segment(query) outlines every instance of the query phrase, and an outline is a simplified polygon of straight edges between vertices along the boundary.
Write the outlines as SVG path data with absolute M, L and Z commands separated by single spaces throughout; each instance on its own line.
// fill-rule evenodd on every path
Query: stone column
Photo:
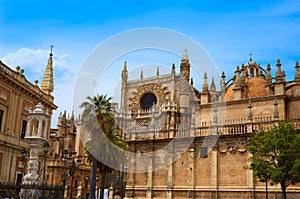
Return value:
M 172 162 L 173 162 L 172 152 L 169 156 L 168 174 L 167 177 L 167 199 L 171 199 L 172 197 L 172 191 L 173 175 L 173 166 Z
M 188 187 L 189 191 L 188 198 L 190 199 L 194 198 L 195 178 L 194 173 L 195 175 L 194 168 L 194 148 L 190 148 L 189 151 L 188 155 L 189 160 L 188 175 Z
M 215 194 L 217 194 L 218 188 L 218 159 L 217 155 L 218 157 L 218 152 L 216 148 L 214 147 L 211 152 L 211 185 L 214 192 L 215 190 Z
M 112 186 L 112 184 L 109 188 L 108 193 L 108 199 L 113 199 L 113 194 L 114 190 Z M 96 198 L 97 198 L 97 197 L 96 196 Z
M 40 184 L 39 179 L 40 181 L 40 176 L 37 174 L 39 162 L 38 161 L 39 151 L 43 145 L 42 142 L 43 144 L 42 140 L 38 139 L 33 139 L 31 140 L 30 141 L 30 156 L 28 160 L 27 167 L 27 174 L 24 176 L 22 184 L 27 185 L 38 185 Z M 30 189 L 28 190 L 22 189 L 19 194 L 20 198 L 25 199 L 38 198 L 39 196 L 39 190 L 37 189 Z
M 253 175 L 253 171 L 250 169 L 247 169 L 247 186 L 249 193 L 249 198 L 254 198 L 254 190 Z M 252 159 L 251 161 L 252 154 L 249 153 L 248 156 L 248 163 L 247 161 L 248 165 L 247 164 L 248 168 L 250 168 L 250 163 L 251 165 Z
M 146 198 L 152 198 L 152 194 L 153 180 L 152 174 L 153 174 L 152 168 L 151 164 L 149 167 L 148 165 L 148 171 L 147 175 L 148 173 L 147 180 L 148 178 L 147 183 L 147 187 Z

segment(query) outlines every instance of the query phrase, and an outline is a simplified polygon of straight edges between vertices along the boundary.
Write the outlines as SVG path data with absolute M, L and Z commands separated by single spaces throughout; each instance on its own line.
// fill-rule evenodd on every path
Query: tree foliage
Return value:
M 249 168 L 253 170 L 253 175 L 257 177 L 262 181 L 265 182 L 269 180 L 276 184 L 280 183 L 283 194 L 283 198 L 286 199 L 286 189 L 289 185 L 294 184 L 300 182 L 300 134 L 296 132 L 296 130 L 292 124 L 292 123 L 279 122 L 279 124 L 275 126 L 270 130 L 266 132 L 262 132 L 254 133 L 253 135 L 251 144 L 248 148 L 252 156 L 252 162 Z
M 127 143 L 125 142 L 117 131 L 115 121 L 111 109 L 111 98 L 109 98 L 105 95 L 97 95 L 93 97 L 87 97 L 88 101 L 81 104 L 81 106 L 84 110 L 82 116 L 82 123 L 85 130 L 90 135 L 90 139 L 85 143 L 86 151 L 87 152 L 89 161 L 92 162 L 92 174 L 90 195 L 90 199 L 93 199 L 95 195 L 96 177 L 96 169 L 99 168 L 101 175 L 101 198 L 103 198 L 104 189 L 105 181 L 106 174 L 112 172 L 114 168 L 119 168 L 119 164 L 124 164 L 125 160 L 125 155 L 124 151 L 127 150 Z

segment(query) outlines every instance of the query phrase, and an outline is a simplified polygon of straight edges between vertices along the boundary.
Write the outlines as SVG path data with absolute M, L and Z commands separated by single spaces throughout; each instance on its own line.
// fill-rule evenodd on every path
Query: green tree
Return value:
M 262 132 L 254 133 L 253 135 L 251 144 L 248 148 L 252 156 L 252 162 L 249 168 L 253 170 L 253 175 L 257 177 L 262 181 L 267 183 L 268 180 L 276 184 L 280 183 L 283 198 L 286 199 L 286 189 L 289 185 L 294 184 L 300 182 L 300 134 L 297 133 L 295 128 L 291 123 L 279 122 L 279 124 L 275 126 L 270 130 L 266 132 Z
M 115 121 L 111 111 L 111 98 L 109 98 L 105 95 L 97 95 L 93 97 L 87 97 L 88 101 L 81 104 L 84 109 L 82 116 L 82 122 L 85 130 L 90 134 L 91 138 L 85 145 L 88 158 L 92 164 L 91 174 L 91 178 L 90 199 L 95 199 L 96 175 L 97 167 L 100 171 L 101 175 L 101 187 L 100 192 L 101 198 L 103 198 L 104 192 L 106 175 L 114 170 L 112 168 L 118 168 L 119 164 L 124 164 L 125 158 L 124 150 L 127 150 L 127 145 L 120 135 L 117 131 Z

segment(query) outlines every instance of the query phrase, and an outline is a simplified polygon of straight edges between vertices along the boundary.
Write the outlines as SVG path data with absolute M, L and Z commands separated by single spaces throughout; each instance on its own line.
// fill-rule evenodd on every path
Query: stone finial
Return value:
M 240 70 L 239 66 L 237 66 L 236 69 L 235 73 L 235 77 L 234 82 L 236 86 L 236 88 L 240 88 L 241 87 L 241 83 Z
M 271 68 L 270 63 L 268 63 L 267 67 L 267 71 L 266 78 L 267 84 L 271 84 L 272 83 Z
M 187 52 L 185 48 L 183 55 L 183 57 L 181 61 L 180 68 L 180 75 L 182 79 L 189 81 L 190 77 L 190 64 L 188 58 Z
M 54 90 L 53 79 L 53 58 L 52 60 L 53 54 L 52 52 L 53 46 L 52 44 L 51 48 L 50 57 L 49 55 L 48 61 L 45 72 L 43 78 L 41 86 L 42 91 L 43 91 L 48 94 L 49 94 Z
M 207 78 L 208 80 L 207 74 L 205 71 L 204 75 L 203 80 L 204 78 L 204 82 L 202 88 L 203 93 L 204 91 L 208 91 L 208 85 Z
M 276 67 L 277 67 L 276 75 L 280 73 L 281 73 L 281 62 L 279 58 L 277 61 Z
M 296 61 L 295 66 L 296 72 L 294 78 L 296 82 L 300 82 L 300 72 L 299 67 L 300 69 L 299 63 L 300 62 Z
M 140 79 L 141 80 L 143 80 L 143 70 L 141 70 Z
M 124 64 L 121 77 L 122 77 L 122 80 L 126 82 L 128 78 L 127 63 L 125 60 Z
M 214 79 L 213 77 L 211 83 L 210 87 L 210 91 L 214 91 L 212 92 L 216 91 L 216 86 L 214 80 Z
M 188 60 L 188 56 L 187 49 L 185 47 L 182 59 Z
M 159 71 L 159 67 L 157 67 L 156 76 L 159 77 L 160 72 Z
M 226 77 L 224 72 L 223 70 L 221 77 L 220 85 L 221 87 L 221 92 L 224 93 L 225 93 L 226 87 L 226 83 L 225 79 Z
M 275 78 L 277 83 L 280 83 L 285 81 L 285 75 L 284 71 L 281 71 L 281 63 L 279 58 L 277 61 L 276 68 L 277 66 L 276 76 Z
M 126 61 L 124 62 L 123 71 L 127 71 L 127 62 Z
M 175 63 L 173 63 L 172 66 L 171 74 L 174 75 L 175 75 Z

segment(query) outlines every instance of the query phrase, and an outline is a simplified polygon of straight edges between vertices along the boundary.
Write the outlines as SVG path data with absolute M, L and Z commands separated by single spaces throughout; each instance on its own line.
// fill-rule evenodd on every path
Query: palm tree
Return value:
M 104 195 L 104 190 L 106 175 L 114 170 L 112 168 L 118 168 L 118 164 L 119 165 L 125 162 L 125 157 L 124 150 L 127 150 L 127 144 L 122 138 L 116 130 L 115 126 L 115 122 L 111 110 L 111 98 L 109 98 L 105 95 L 97 95 L 93 97 L 87 97 L 88 101 L 83 103 L 82 103 L 80 107 L 84 107 L 82 118 L 84 128 L 90 133 L 91 138 L 85 145 L 89 160 L 92 164 L 91 174 L 91 178 L 90 199 L 95 199 L 96 177 L 96 171 L 98 167 L 101 174 L 101 190 L 100 194 L 102 199 Z

